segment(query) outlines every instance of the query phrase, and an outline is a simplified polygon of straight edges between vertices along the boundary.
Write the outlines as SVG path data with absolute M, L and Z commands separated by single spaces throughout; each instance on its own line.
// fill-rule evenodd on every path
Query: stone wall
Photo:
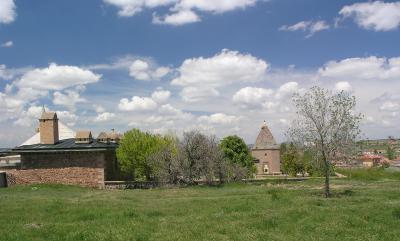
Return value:
M 38 169 L 18 170 L 20 169 L 11 169 L 3 170 L 6 172 L 8 185 L 10 186 L 15 185 L 38 184 L 48 183 L 61 184 L 68 184 L 79 185 L 89 187 L 104 187 L 104 168 L 92 168 L 72 167 L 69 168 L 60 168 Z
M 256 150 L 252 150 L 252 153 L 253 157 L 259 160 L 259 163 L 256 163 L 257 169 L 257 175 L 264 175 L 264 165 L 268 165 L 269 174 L 276 174 L 280 173 L 280 150 L 266 150 L 258 149 Z
M 115 151 L 90 151 L 81 150 L 77 151 L 42 152 L 21 153 L 21 162 L 20 167 L 3 169 L 7 174 L 8 185 L 31 184 L 46 183 L 71 184 L 92 187 L 103 187 L 106 177 L 110 179 L 114 178 L 119 174 L 116 162 Z

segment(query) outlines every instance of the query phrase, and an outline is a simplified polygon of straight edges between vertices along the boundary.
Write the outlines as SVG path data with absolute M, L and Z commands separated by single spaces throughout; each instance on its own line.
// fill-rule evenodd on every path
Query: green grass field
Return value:
M 51 185 L 20 186 L 0 190 L 0 240 L 108 240 L 205 240 L 332 240 L 400 240 L 400 180 L 396 178 L 379 178 L 371 180 L 353 178 L 332 180 L 332 185 L 334 196 L 329 199 L 323 198 L 321 189 L 322 179 L 285 183 L 231 184 L 220 187 L 199 187 L 167 189 L 141 190 L 95 190 L 71 186 Z

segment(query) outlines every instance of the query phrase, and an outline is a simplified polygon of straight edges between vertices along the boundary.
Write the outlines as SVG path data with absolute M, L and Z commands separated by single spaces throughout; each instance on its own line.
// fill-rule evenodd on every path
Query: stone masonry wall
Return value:
M 269 173 L 267 174 L 275 174 L 280 173 L 280 150 L 264 150 L 260 149 L 262 150 L 252 150 L 252 153 L 253 157 L 259 160 L 259 163 L 255 165 L 257 165 L 257 175 L 261 175 L 265 174 L 264 171 L 264 165 L 268 165 Z
M 69 168 L 61 168 L 39 169 L 30 169 L 26 170 L 10 169 L 5 170 L 7 177 L 7 181 L 9 186 L 16 185 L 39 184 L 47 183 L 64 184 L 68 184 L 79 185 L 89 187 L 96 187 L 96 188 L 104 186 L 104 169 L 100 168 L 91 168 L 71 167 Z
M 70 184 L 92 187 L 103 187 L 105 179 L 105 169 L 106 155 L 104 151 L 100 152 L 90 151 L 71 151 L 61 152 L 54 152 L 40 153 L 36 152 L 30 153 L 21 153 L 21 164 L 20 168 L 8 169 L 3 170 L 7 175 L 8 185 L 31 184 L 47 183 Z

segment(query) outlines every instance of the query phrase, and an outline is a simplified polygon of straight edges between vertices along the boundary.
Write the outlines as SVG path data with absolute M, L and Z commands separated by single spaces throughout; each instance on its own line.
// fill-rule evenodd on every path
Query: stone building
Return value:
M 93 139 L 90 131 L 83 131 L 77 132 L 75 138 L 71 138 L 59 140 L 58 121 L 57 114 L 53 112 L 44 112 L 39 120 L 40 143 L 24 145 L 14 148 L 9 152 L 20 155 L 20 162 L 16 165 L 5 167 L 0 167 L 0 171 L 5 171 L 7 175 L 8 183 L 13 184 L 57 183 L 66 184 L 74 184 L 93 187 L 103 187 L 105 181 L 119 180 L 121 175 L 116 156 L 117 143 L 103 143 Z
M 265 120 L 263 124 L 252 149 L 252 154 L 255 159 L 255 163 L 257 167 L 257 177 L 261 177 L 265 175 L 276 175 L 281 174 L 280 167 L 280 149 L 267 125 Z

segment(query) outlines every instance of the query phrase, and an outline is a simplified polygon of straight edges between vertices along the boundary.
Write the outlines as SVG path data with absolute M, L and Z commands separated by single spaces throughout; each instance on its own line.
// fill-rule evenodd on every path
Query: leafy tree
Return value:
M 233 163 L 239 166 L 244 167 L 248 170 L 249 175 L 253 174 L 256 170 L 253 160 L 253 158 L 249 150 L 249 149 L 243 139 L 235 135 L 231 136 L 228 136 L 222 139 L 220 143 L 220 146 L 224 154 L 224 157 Z
M 317 166 L 320 162 L 322 164 L 325 180 L 324 193 L 326 197 L 330 197 L 330 189 L 329 180 L 332 168 L 331 160 L 335 159 L 336 155 L 344 156 L 352 150 L 356 140 L 360 134 L 359 124 L 363 116 L 355 111 L 356 102 L 355 97 L 346 92 L 333 93 L 320 87 L 313 87 L 303 95 L 298 93 L 294 95 L 293 100 L 297 115 L 296 120 L 289 129 L 288 133 L 292 140 L 306 149 L 310 150 L 314 154 L 313 161 Z
M 298 173 L 303 171 L 304 170 L 303 163 L 298 150 L 295 145 L 291 143 L 282 156 L 282 170 L 283 172 L 292 176 L 296 176 L 297 174 Z
M 147 132 L 143 132 L 137 129 L 132 129 L 124 134 L 124 139 L 121 141 L 117 150 L 117 155 L 122 171 L 130 175 L 134 181 L 136 178 L 144 178 L 147 180 L 152 180 L 153 169 L 149 160 L 150 156 L 154 154 L 160 150 L 165 142 L 161 136 L 152 134 Z
M 387 149 L 386 155 L 389 160 L 394 160 L 396 157 L 396 153 L 394 149 L 390 146 L 388 144 Z

